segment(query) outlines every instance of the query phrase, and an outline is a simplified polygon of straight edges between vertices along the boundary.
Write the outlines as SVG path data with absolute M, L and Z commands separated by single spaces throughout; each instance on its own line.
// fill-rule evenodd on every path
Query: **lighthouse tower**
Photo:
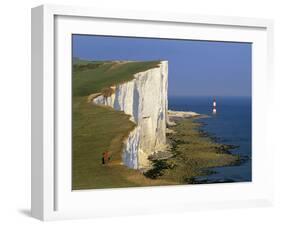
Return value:
M 213 103 L 213 114 L 216 114 L 216 100 L 214 96 Z

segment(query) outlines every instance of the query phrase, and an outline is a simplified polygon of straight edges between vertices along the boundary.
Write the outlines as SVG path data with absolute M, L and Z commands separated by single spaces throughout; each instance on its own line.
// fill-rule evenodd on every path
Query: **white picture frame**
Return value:
M 140 12 L 94 9 L 79 7 L 49 5 L 44 5 L 32 9 L 32 187 L 32 193 L 31 212 L 33 217 L 43 220 L 50 220 L 76 218 L 138 214 L 164 212 L 182 211 L 199 209 L 245 207 L 271 205 L 273 201 L 273 179 L 267 176 L 273 171 L 273 150 L 270 150 L 266 140 L 267 126 L 266 121 L 271 109 L 271 100 L 273 83 L 273 21 L 264 19 L 176 14 L 166 13 Z M 70 113 L 63 110 L 58 110 L 58 103 L 62 103 L 63 98 L 70 98 L 64 93 L 69 93 L 69 83 L 61 84 L 60 79 L 69 77 L 71 70 L 70 64 L 71 55 L 69 44 L 70 33 L 100 34 L 104 35 L 154 37 L 175 37 L 185 39 L 227 41 L 248 41 L 253 43 L 253 140 L 253 159 L 253 182 L 249 183 L 176 186 L 138 188 L 94 190 L 77 192 L 73 192 L 69 186 L 69 176 L 70 167 L 67 139 L 61 142 L 57 135 L 57 129 L 64 120 L 62 116 Z M 109 207 L 100 196 L 119 204 Z M 180 29 L 188 29 L 193 34 L 181 33 Z M 65 60 L 61 61 L 60 54 L 62 50 L 65 54 Z M 266 155 L 261 155 L 261 150 L 266 150 Z M 121 26 L 116 29 L 115 23 Z M 70 106 L 65 104 L 66 110 Z M 69 121 L 69 116 L 64 118 Z M 86 204 L 81 208 L 81 203 Z M 212 197 L 207 196 L 212 193 Z

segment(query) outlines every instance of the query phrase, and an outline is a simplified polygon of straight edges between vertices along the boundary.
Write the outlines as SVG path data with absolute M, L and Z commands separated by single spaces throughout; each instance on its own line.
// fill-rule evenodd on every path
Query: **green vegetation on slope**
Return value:
M 151 61 L 147 62 L 91 62 L 87 64 L 73 64 L 73 96 L 85 96 L 89 95 L 93 93 L 97 93 L 102 91 L 102 89 L 108 88 L 113 85 L 119 84 L 134 79 L 133 75 L 139 72 L 145 71 L 152 68 L 158 67 L 160 61 Z

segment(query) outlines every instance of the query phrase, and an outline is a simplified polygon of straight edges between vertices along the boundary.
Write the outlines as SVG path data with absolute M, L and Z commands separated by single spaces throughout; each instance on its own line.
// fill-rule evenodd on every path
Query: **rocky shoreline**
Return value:
M 217 138 L 209 134 L 202 129 L 203 124 L 196 119 L 204 118 L 209 116 L 199 114 L 194 112 L 190 112 L 168 111 L 169 121 L 167 135 L 167 140 L 170 147 L 170 155 L 167 155 L 167 158 L 151 158 L 152 166 L 148 171 L 144 172 L 145 176 L 152 179 L 166 179 L 180 184 L 209 183 L 206 181 L 197 181 L 198 177 L 216 173 L 210 169 L 216 167 L 220 167 L 241 164 L 241 158 L 237 155 L 232 154 L 229 150 L 237 148 L 237 146 L 228 144 L 223 144 L 219 143 Z

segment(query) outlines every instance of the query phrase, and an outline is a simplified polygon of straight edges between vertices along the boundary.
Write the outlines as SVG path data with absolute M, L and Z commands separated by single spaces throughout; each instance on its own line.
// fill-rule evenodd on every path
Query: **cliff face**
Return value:
M 168 81 L 168 61 L 161 61 L 159 67 L 150 69 L 146 71 L 135 74 L 134 79 L 125 83 L 112 87 L 113 93 L 108 96 L 101 95 L 92 99 L 95 104 L 110 106 L 116 110 L 121 111 L 131 116 L 130 120 L 136 123 L 135 130 L 131 131 L 128 137 L 124 142 L 123 153 L 123 161 L 126 166 L 136 169 L 141 168 L 145 168 L 149 166 L 148 156 L 155 152 L 163 150 L 166 145 L 166 132 L 167 110 L 168 103 L 167 99 Z

